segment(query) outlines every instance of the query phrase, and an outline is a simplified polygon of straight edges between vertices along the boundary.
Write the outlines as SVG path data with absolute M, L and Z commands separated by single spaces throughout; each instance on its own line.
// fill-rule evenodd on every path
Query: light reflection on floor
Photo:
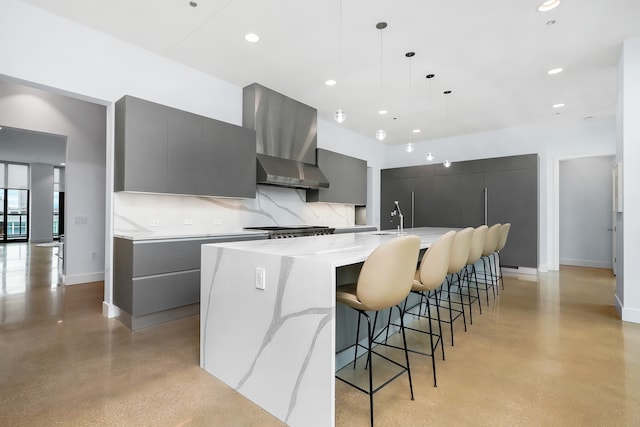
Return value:
M 62 261 L 58 254 L 61 249 L 57 246 L 41 247 L 34 244 L 20 242 L 16 243 L 6 243 L 0 244 L 0 294 L 13 294 L 22 293 L 34 286 L 56 288 L 62 284 Z

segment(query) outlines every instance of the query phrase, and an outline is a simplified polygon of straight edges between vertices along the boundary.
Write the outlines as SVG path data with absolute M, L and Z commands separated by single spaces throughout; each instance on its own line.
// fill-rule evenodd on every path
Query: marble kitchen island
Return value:
M 200 365 L 204 369 L 287 424 L 295 426 L 332 426 L 335 422 L 334 399 L 336 336 L 336 272 L 339 268 L 362 263 L 377 246 L 396 237 L 398 233 L 386 231 L 212 244 L 203 245 L 201 255 L 201 326 Z M 440 228 L 406 229 L 406 234 L 415 234 L 421 238 L 421 247 L 425 248 L 450 229 Z

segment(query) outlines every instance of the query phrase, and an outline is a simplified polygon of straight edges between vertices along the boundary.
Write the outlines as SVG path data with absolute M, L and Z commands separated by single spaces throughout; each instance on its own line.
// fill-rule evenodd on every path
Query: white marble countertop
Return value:
M 204 244 L 201 251 L 201 322 L 200 363 L 201 367 L 290 426 L 322 427 L 335 425 L 335 359 L 336 327 L 343 328 L 345 319 L 336 324 L 336 272 L 339 267 L 361 263 L 380 245 L 399 236 L 395 230 L 389 230 L 277 239 Z M 418 235 L 421 240 L 421 247 L 426 248 L 451 228 L 416 228 L 405 230 L 405 234 Z
M 212 244 L 228 249 L 300 258 L 309 258 L 319 262 L 326 262 L 335 267 L 352 264 L 364 261 L 375 248 L 399 235 L 396 231 L 389 230 L 387 231 L 380 231 L 301 237 L 293 239 L 278 239 L 217 243 Z M 405 229 L 403 234 L 417 235 L 421 240 L 421 248 L 427 248 L 444 233 L 452 228 L 426 227 Z
M 237 231 L 229 231 L 216 233 L 182 234 L 156 234 L 148 232 L 115 233 L 113 237 L 137 241 L 152 240 L 178 240 L 182 239 L 186 240 L 218 238 L 238 237 L 249 236 L 267 236 L 267 232 L 258 230 L 246 231 L 241 230 Z

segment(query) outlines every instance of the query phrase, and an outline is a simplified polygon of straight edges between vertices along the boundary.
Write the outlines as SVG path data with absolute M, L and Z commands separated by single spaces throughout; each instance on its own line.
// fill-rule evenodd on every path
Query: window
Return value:
M 2 184 L 0 190 L 0 241 L 21 240 L 28 240 L 29 200 L 29 165 L 8 163 L 0 163 L 0 184 Z

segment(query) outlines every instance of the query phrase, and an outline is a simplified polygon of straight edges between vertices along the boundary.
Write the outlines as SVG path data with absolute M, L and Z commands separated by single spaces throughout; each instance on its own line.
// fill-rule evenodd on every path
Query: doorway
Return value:
M 563 160 L 559 162 L 559 264 L 598 268 L 612 269 L 612 240 L 613 232 L 611 224 L 613 215 L 612 206 L 612 174 L 613 156 L 597 156 Z

